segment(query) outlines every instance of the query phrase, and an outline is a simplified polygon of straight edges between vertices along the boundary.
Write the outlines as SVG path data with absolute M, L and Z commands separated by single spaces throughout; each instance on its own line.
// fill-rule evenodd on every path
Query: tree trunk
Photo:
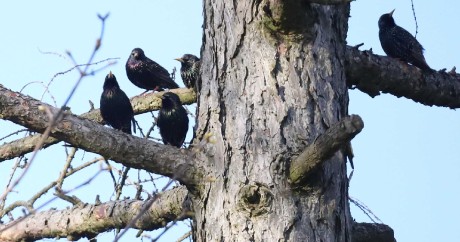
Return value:
M 349 4 L 330 6 L 299 1 L 260 0 L 220 1 L 204 0 L 204 31 L 202 51 L 202 87 L 198 102 L 199 108 L 196 138 L 201 141 L 204 156 L 199 156 L 197 162 L 203 163 L 205 177 L 192 196 L 195 218 L 194 231 L 195 241 L 350 241 L 352 221 L 348 202 L 348 183 L 346 173 L 346 158 L 344 152 L 339 151 L 326 161 L 299 186 L 293 187 L 289 181 L 289 167 L 291 161 L 329 127 L 347 115 L 348 97 L 344 68 L 345 42 L 349 12 Z M 202 142 L 212 134 L 212 142 Z

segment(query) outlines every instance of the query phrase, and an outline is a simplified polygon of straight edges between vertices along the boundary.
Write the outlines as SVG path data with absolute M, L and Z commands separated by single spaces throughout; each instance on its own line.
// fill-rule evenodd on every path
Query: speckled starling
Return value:
M 170 89 L 178 88 L 178 85 L 172 80 L 168 71 L 164 68 L 152 60 L 145 56 L 144 52 L 141 48 L 136 48 L 132 50 L 132 51 L 127 61 L 126 66 L 126 70 L 128 78 L 132 83 L 142 89 L 160 91 L 165 88 Z
M 197 85 L 199 81 L 198 79 L 200 74 L 200 63 L 201 63 L 199 58 L 191 54 L 185 54 L 180 58 L 179 58 L 174 59 L 180 62 L 181 62 L 181 66 L 180 73 L 185 86 L 188 88 L 193 88 L 195 91 L 200 89 L 195 85 Z
M 381 16 L 378 22 L 379 28 L 379 36 L 382 48 L 386 54 L 390 57 L 397 58 L 405 62 L 407 62 L 423 70 L 428 71 L 433 71 L 427 64 L 423 55 L 424 48 L 422 46 L 411 34 L 400 26 L 396 25 L 392 15 L 395 10 Z
M 103 92 L 100 99 L 100 109 L 101 115 L 105 122 L 114 128 L 122 131 L 126 133 L 131 134 L 131 121 L 134 127 L 134 113 L 129 99 L 125 93 L 121 90 L 119 86 L 115 76 L 111 72 L 106 76 L 103 88 Z
M 157 120 L 157 124 L 164 144 L 171 145 L 175 146 L 180 148 L 184 142 L 188 129 L 188 118 L 187 113 L 184 107 L 183 107 L 179 98 L 177 95 L 171 92 L 166 92 L 162 97 L 162 106 L 159 112 L 159 115 Z

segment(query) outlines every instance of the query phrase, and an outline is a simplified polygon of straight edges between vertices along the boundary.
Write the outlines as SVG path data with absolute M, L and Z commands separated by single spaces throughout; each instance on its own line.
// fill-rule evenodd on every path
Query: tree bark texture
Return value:
M 368 223 L 353 223 L 353 232 L 352 241 L 355 242 L 396 242 L 394 235 L 394 231 L 389 226 L 384 224 Z
M 350 241 L 352 220 L 349 211 L 345 157 L 342 151 L 336 152 L 298 189 L 293 189 L 289 181 L 289 168 L 291 161 L 329 127 L 347 115 L 348 97 L 344 67 L 345 41 L 349 11 L 349 4 L 330 6 L 311 4 L 306 1 L 251 0 L 235 1 L 216 1 L 204 0 L 204 31 L 202 51 L 202 88 L 200 92 L 197 135 L 199 141 L 212 134 L 214 142 L 204 146 L 203 153 L 196 162 L 205 163 L 205 176 L 215 178 L 206 180 L 192 196 L 195 214 L 194 241 Z

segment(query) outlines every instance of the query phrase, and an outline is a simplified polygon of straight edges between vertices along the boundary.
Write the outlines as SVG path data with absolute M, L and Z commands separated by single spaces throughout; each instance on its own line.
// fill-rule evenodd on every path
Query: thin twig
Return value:
M 57 181 L 57 188 L 62 189 L 62 185 L 66 176 L 68 170 L 70 166 L 71 162 L 74 158 L 78 148 L 72 147 L 71 151 L 67 156 L 67 158 L 64 166 L 60 174 L 60 176 Z
M 129 222 L 121 233 L 120 233 L 115 237 L 114 242 L 117 242 L 129 229 L 130 228 L 134 227 L 133 226 L 139 219 L 152 205 L 152 204 L 161 196 L 157 193 L 150 198 L 148 202 L 146 202 L 137 215 Z M 170 180 L 164 187 L 162 190 L 163 193 L 172 182 L 172 180 Z
M 1 138 L 0 137 L 0 141 L 1 141 L 10 137 L 14 135 L 16 135 L 22 132 L 26 132 L 30 130 L 28 129 L 21 129 L 19 130 L 14 132 L 8 135 Z
M 7 190 L 11 183 L 15 173 L 20 164 L 21 160 L 25 157 L 20 156 L 22 157 L 18 157 L 12 168 L 12 170 L 10 173 L 10 175 L 7 184 L 5 188 L 5 191 Z M 6 196 L 2 196 L 0 202 L 0 211 L 3 210 L 7 197 L 8 193 L 5 192 L 5 195 Z M 1 215 L 0 218 L 2 217 Z
M 65 71 L 59 72 L 54 75 L 48 83 L 48 84 L 43 86 L 45 86 L 45 91 L 49 93 L 49 88 L 54 81 L 58 76 L 66 74 L 76 69 L 77 69 L 81 75 L 81 72 L 80 67 L 86 66 L 85 67 L 101 64 L 100 63 L 108 62 L 109 63 L 100 69 L 102 69 L 112 65 L 116 63 L 117 62 L 113 60 L 117 60 L 121 58 L 106 58 L 106 59 L 92 63 L 80 64 L 74 63 L 74 66 L 71 68 Z M 44 92 L 40 100 L 42 100 L 45 92 Z M 70 54 L 70 52 L 67 52 L 67 54 Z M 57 106 L 56 102 L 55 105 L 56 106 Z
M 45 93 L 48 93 L 51 98 L 52 99 L 55 106 L 56 107 L 57 107 L 57 103 L 55 98 L 49 90 L 48 86 L 50 85 L 46 85 L 41 81 L 34 81 L 26 84 L 20 89 L 20 92 L 24 92 L 22 91 L 28 86 L 32 84 L 41 84 L 43 86 L 44 90 L 43 94 L 42 95 L 40 100 L 42 101 Z
M 418 31 L 418 24 L 416 16 L 415 9 L 414 5 L 413 0 L 411 0 L 412 10 L 415 23 L 416 27 L 415 38 L 417 37 Z
M 383 223 L 367 206 L 358 200 L 351 197 L 349 197 L 350 202 L 351 202 L 355 205 L 366 214 L 373 223 L 377 223 L 376 221 L 380 222 L 378 223 Z
M 119 200 L 120 196 L 121 196 L 123 187 L 125 184 L 128 174 L 130 167 L 124 167 L 124 170 L 122 175 L 121 180 L 117 187 L 116 188 L 116 196 L 115 200 Z
M 21 222 L 29 216 L 37 211 L 53 202 L 55 202 L 53 201 L 59 198 L 57 197 L 53 197 L 35 209 L 33 210 L 28 214 L 26 214 L 20 218 L 15 220 L 11 222 L 6 226 L 4 228 L 0 229 L 0 233 L 10 228 L 20 222 Z M 79 185 L 75 187 L 70 190 L 64 191 L 62 191 L 63 194 L 67 194 L 77 190 L 84 186 L 85 186 L 91 183 L 91 181 L 95 179 L 103 170 L 99 170 L 96 174 L 91 177 L 86 181 Z
M 61 198 L 61 199 L 70 203 L 75 206 L 83 203 L 79 198 L 73 195 L 71 196 L 63 194 L 65 193 L 58 187 L 56 187 L 56 192 L 53 194 L 57 197 Z
M 132 185 L 136 187 L 139 191 L 139 189 L 147 193 L 147 191 L 142 190 L 142 185 L 141 187 L 140 183 L 136 183 L 130 180 L 127 175 L 130 168 L 128 167 L 122 172 L 114 167 L 111 168 L 117 171 L 116 172 L 121 176 L 121 181 L 115 189 L 116 193 L 116 200 L 118 200 L 121 194 L 121 188 L 126 185 Z M 118 193 L 118 190 L 120 190 L 120 195 Z M 125 175 L 126 173 L 126 177 Z
M 0 209 L 0 218 L 4 216 L 6 214 L 10 212 L 19 206 L 22 206 L 19 204 L 29 204 L 33 207 L 34 203 L 43 195 L 46 193 L 58 183 L 59 177 L 58 179 L 50 183 L 50 184 L 43 188 L 33 196 L 27 201 L 21 201 L 21 203 L 16 204 L 14 203 L 10 205 L 6 208 L 4 209 Z M 81 165 L 67 172 L 64 178 L 64 179 L 87 167 L 96 163 L 104 159 L 101 156 L 100 158 L 96 158 Z
M 184 234 L 184 235 L 179 238 L 178 238 L 176 242 L 181 242 L 192 235 L 192 231 L 188 231 L 188 232 Z
M 134 121 L 136 125 L 135 125 L 140 132 L 142 138 L 143 136 L 145 138 L 146 137 L 145 134 L 144 134 L 142 129 L 137 120 L 134 120 Z
M 160 238 L 172 227 L 177 223 L 177 220 L 175 220 L 173 221 L 164 228 L 164 230 L 153 239 L 152 238 L 152 242 L 155 242 Z
M 116 179 L 114 175 L 112 169 L 113 171 L 114 167 L 110 165 L 109 161 L 106 159 L 104 159 L 104 163 L 108 166 L 107 167 L 106 169 L 108 170 L 111 177 L 114 185 L 114 189 L 118 188 L 117 187 L 117 184 Z M 117 169 L 115 169 L 118 173 L 119 173 Z
M 29 162 L 28 162 L 23 171 L 20 175 L 4 192 L 0 197 L 0 200 L 3 200 L 9 192 L 13 190 L 27 173 L 31 165 L 45 141 L 49 136 L 52 130 L 56 124 L 63 116 L 67 106 L 71 98 L 75 92 L 77 88 L 86 74 L 85 74 L 90 65 L 86 65 L 84 70 L 75 84 L 71 90 L 70 94 L 67 97 L 64 103 L 59 110 L 53 117 L 50 122 L 47 128 L 42 135 L 42 137 L 38 143 L 36 144 L 32 155 Z M 105 21 L 109 14 L 106 14 L 106 16 L 102 17 L 98 15 L 102 22 L 102 26 L 100 36 L 96 43 L 96 46 L 87 63 L 91 63 L 97 51 L 100 47 L 105 27 Z

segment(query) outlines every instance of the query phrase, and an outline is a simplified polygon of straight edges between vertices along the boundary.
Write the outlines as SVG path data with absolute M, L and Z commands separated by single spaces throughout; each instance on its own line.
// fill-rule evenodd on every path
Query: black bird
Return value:
M 184 107 L 183 107 L 179 98 L 177 95 L 171 92 L 163 93 L 162 100 L 162 106 L 159 112 L 159 115 L 157 120 L 157 124 L 164 144 L 171 145 L 175 146 L 180 148 L 184 142 L 188 129 L 188 118 L 187 113 Z
M 381 16 L 378 22 L 379 28 L 379 38 L 383 49 L 386 54 L 390 57 L 397 58 L 405 62 L 407 62 L 423 70 L 428 71 L 433 71 L 427 64 L 423 55 L 424 48 L 422 46 L 411 34 L 400 26 L 396 25 L 392 15 L 395 10 Z
M 170 89 L 178 88 L 179 86 L 172 80 L 168 71 L 164 68 L 152 60 L 145 56 L 144 52 L 141 48 L 136 48 L 132 50 L 132 51 L 126 63 L 126 70 L 128 78 L 132 83 L 140 88 L 148 90 L 160 91 L 165 88 Z
M 125 93 L 121 90 L 115 76 L 110 71 L 105 80 L 103 87 L 103 92 L 100 99 L 100 109 L 101 115 L 105 122 L 114 128 L 122 131 L 126 133 L 131 134 L 131 121 L 134 128 L 135 126 L 134 113 L 129 99 Z
M 198 79 L 200 74 L 200 65 L 201 63 L 199 58 L 191 54 L 185 54 L 180 58 L 179 58 L 174 59 L 180 62 L 181 62 L 181 66 L 180 73 L 185 86 L 188 88 L 194 88 L 196 92 L 198 90 L 199 90 L 197 85 L 199 81 Z

